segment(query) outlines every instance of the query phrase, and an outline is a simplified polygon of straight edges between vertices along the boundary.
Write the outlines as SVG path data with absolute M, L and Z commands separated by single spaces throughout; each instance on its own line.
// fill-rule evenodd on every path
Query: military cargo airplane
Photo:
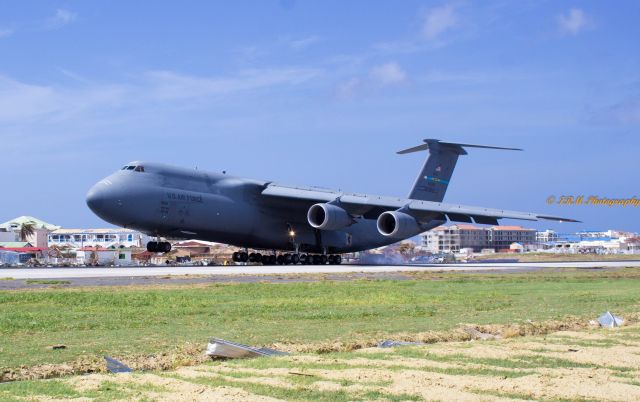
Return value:
M 94 185 L 88 192 L 86 201 L 90 209 L 104 220 L 121 227 L 136 229 L 158 239 L 147 244 L 149 252 L 167 252 L 172 249 L 170 243 L 160 238 L 187 238 L 225 243 L 245 249 L 233 254 L 233 261 L 269 264 L 341 264 L 340 254 L 371 249 L 394 243 L 417 235 L 450 221 L 497 225 L 499 219 L 578 221 L 539 214 L 443 203 L 443 199 L 459 156 L 468 154 L 464 148 L 479 148 L 520 151 L 522 149 L 445 142 L 435 139 L 426 139 L 421 145 L 397 152 L 401 154 L 428 150 L 429 154 L 407 198 L 350 193 L 313 187 L 295 187 L 272 182 L 228 176 L 225 172 L 217 173 L 147 162 L 132 162 Z

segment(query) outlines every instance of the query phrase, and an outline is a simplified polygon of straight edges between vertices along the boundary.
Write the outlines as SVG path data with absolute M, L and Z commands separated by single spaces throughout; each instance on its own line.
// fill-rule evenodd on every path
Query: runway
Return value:
M 492 271 L 527 271 L 548 268 L 597 268 L 640 267 L 640 261 L 608 261 L 604 262 L 555 262 L 533 263 L 478 263 L 456 264 L 406 265 L 350 265 L 286 266 L 195 266 L 147 267 L 75 268 L 0 268 L 0 278 L 25 279 L 60 279 L 83 278 L 151 277 L 157 276 L 204 275 L 228 276 L 247 275 L 323 274 L 360 273 L 383 273 L 427 271 L 463 272 Z

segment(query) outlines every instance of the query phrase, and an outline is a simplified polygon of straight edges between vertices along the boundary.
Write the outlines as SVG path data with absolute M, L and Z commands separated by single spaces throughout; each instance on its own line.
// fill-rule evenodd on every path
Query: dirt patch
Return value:
M 134 385 L 143 386 L 149 385 L 166 390 L 166 392 L 152 391 L 147 392 L 145 396 L 150 399 L 166 401 L 210 401 L 214 400 L 237 401 L 244 401 L 251 400 L 267 402 L 272 401 L 278 401 L 278 399 L 253 394 L 242 389 L 231 386 L 211 387 L 191 383 L 154 374 L 125 374 L 113 375 L 97 374 L 69 379 L 67 383 L 79 391 L 89 391 L 98 389 L 105 382 L 114 383 L 125 387 Z

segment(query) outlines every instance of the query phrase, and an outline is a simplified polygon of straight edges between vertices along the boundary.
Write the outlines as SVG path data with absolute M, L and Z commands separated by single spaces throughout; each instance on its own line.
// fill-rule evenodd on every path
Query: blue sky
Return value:
M 560 230 L 605 229 L 640 230 L 640 208 L 546 206 L 547 196 L 578 195 L 618 198 L 638 197 L 638 158 L 640 147 L 640 2 L 488 1 L 264 1 L 234 2 L 0 1 L 0 138 L 2 193 L 0 221 L 27 214 L 67 227 L 106 226 L 84 205 L 84 195 L 92 184 L 130 160 L 151 160 L 294 184 L 311 185 L 388 195 L 407 195 L 426 154 L 394 155 L 426 138 L 525 148 L 525 152 L 474 150 L 460 160 L 445 201 L 567 216 L 585 221 L 583 225 L 547 224 L 524 225 Z

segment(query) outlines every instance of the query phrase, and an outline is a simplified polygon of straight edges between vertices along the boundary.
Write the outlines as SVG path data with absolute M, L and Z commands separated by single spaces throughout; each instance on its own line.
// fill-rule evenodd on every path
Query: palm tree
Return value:
M 26 242 L 28 238 L 34 235 L 36 230 L 36 223 L 32 221 L 26 221 L 28 222 L 24 222 L 20 225 L 19 236 L 19 237 L 22 242 Z

